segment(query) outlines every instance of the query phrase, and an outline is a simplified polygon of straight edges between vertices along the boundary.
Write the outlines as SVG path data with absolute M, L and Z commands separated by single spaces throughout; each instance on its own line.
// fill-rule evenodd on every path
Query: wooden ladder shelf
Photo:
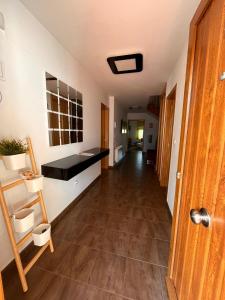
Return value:
M 50 247 L 50 251 L 54 253 L 54 249 L 52 239 L 51 239 L 44 245 L 40 249 L 36 254 L 26 266 L 25 268 L 23 267 L 20 254 L 20 250 L 23 245 L 32 237 L 32 232 L 27 233 L 22 239 L 17 242 L 14 235 L 14 230 L 11 218 L 12 217 L 9 212 L 4 194 L 4 192 L 17 186 L 24 183 L 24 179 L 19 179 L 15 181 L 6 185 L 0 185 L 0 203 L 9 237 L 11 242 L 12 248 L 14 254 L 17 267 L 23 290 L 25 293 L 28 289 L 28 286 L 26 278 L 26 275 L 39 258 L 49 246 Z M 39 203 L 41 209 L 42 217 L 42 223 L 48 223 L 47 214 L 43 197 L 42 192 L 38 191 L 35 199 L 28 203 L 22 206 L 20 209 L 29 208 Z M 27 138 L 27 146 L 28 148 L 27 153 L 30 158 L 32 170 L 35 175 L 38 175 L 38 173 L 33 151 L 32 144 L 30 138 Z

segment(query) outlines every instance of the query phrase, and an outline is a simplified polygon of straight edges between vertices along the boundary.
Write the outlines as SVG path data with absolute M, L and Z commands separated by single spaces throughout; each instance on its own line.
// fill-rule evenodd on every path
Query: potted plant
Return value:
M 28 191 L 29 192 L 33 192 L 31 193 L 37 192 L 43 189 L 43 176 L 41 175 L 35 175 L 33 171 L 29 170 L 22 172 L 21 174 L 22 178 L 23 178 Z
M 2 157 L 6 168 L 10 170 L 16 170 L 24 168 L 26 165 L 26 155 L 27 147 L 23 142 L 22 140 L 13 138 L 9 139 L 5 138 L 0 141 L 0 154 Z

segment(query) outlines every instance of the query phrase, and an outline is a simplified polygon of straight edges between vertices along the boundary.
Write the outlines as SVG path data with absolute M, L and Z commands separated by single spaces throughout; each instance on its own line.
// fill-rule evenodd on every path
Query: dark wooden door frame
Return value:
M 169 175 L 172 144 L 174 117 L 176 98 L 176 91 L 177 85 L 175 85 L 166 98 L 165 94 L 161 99 L 160 117 L 159 134 L 159 148 L 157 154 L 157 171 L 159 178 L 160 185 L 167 188 L 168 184 Z
M 105 148 L 109 148 L 109 109 L 105 104 L 101 103 L 101 147 Z M 109 165 L 109 158 L 108 156 L 104 158 L 103 158 L 101 162 L 101 168 L 104 169 L 108 169 Z
M 159 178 L 160 177 L 160 173 L 162 160 L 162 145 L 163 141 L 164 123 L 164 113 L 165 105 L 166 91 L 166 87 L 160 98 L 160 107 L 159 124 L 158 134 L 157 149 L 156 167 L 156 171 Z

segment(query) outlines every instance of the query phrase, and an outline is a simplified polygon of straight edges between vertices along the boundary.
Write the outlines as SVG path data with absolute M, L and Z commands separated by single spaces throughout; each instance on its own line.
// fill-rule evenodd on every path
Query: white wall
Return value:
M 1 0 L 0 11 L 4 13 L 6 28 L 4 39 L 6 54 L 5 60 L 6 68 L 6 81 L 0 81 L 0 88 L 4 95 L 3 101 L 0 105 L 0 137 L 9 136 L 24 138 L 29 135 L 32 140 L 38 168 L 43 164 L 93 147 L 100 146 L 100 134 L 101 102 L 108 103 L 105 95 L 79 64 L 56 40 L 24 7 L 18 0 Z M 83 93 L 84 111 L 84 142 L 80 143 L 55 147 L 49 147 L 45 87 L 45 71 L 49 72 Z M 100 163 L 97 163 L 74 178 L 67 182 L 44 178 L 44 194 L 50 222 L 83 191 L 100 173 Z M 11 248 L 2 216 L 0 211 L 0 269 L 4 268 L 12 258 Z M 24 188 L 20 187 L 11 192 L 6 194 L 10 210 L 22 203 L 27 195 Z M 14 176 L 16 173 L 6 172 L 0 160 L 0 178 Z M 79 184 L 74 184 L 77 179 Z
M 158 119 L 152 115 L 151 115 L 147 113 L 128 113 L 127 115 L 127 119 L 130 120 L 145 120 L 144 135 L 144 147 L 143 151 L 145 152 L 149 149 L 155 149 L 156 147 L 156 142 L 158 134 Z M 153 136 L 152 141 L 152 143 L 149 143 L 148 138 L 150 134 Z M 149 128 L 149 123 L 153 123 L 153 128 Z
M 183 101 L 186 70 L 187 55 L 189 34 L 189 27 L 186 28 L 186 41 L 184 45 L 183 49 L 169 77 L 167 82 L 166 95 L 168 95 L 177 83 L 176 97 L 175 112 L 174 118 L 173 137 L 173 141 L 172 146 L 170 168 L 169 179 L 167 199 L 168 203 L 171 213 L 173 213 L 174 201 L 175 192 L 176 186 L 176 177 L 179 149 L 180 135 L 182 116 Z M 200 0 L 194 0 L 193 3 L 192 11 L 189 12 L 189 16 L 190 22 L 198 5 L 200 2 Z
M 168 188 L 167 199 L 169 207 L 172 214 L 173 212 L 174 198 L 175 194 L 176 182 L 176 175 L 178 159 L 179 151 L 180 133 L 182 117 L 183 99 L 184 94 L 185 74 L 186 68 L 187 48 L 187 44 L 186 44 L 174 70 L 169 79 L 167 85 L 166 94 L 168 95 L 175 85 L 177 83 L 176 98 L 173 133 L 171 155 L 170 168 Z
M 114 96 L 110 96 L 109 99 L 109 107 L 110 111 L 109 124 L 109 145 L 110 149 L 109 164 L 110 166 L 114 166 L 115 163 L 114 158 L 114 151 L 116 147 L 121 145 L 123 146 L 124 154 L 127 149 L 127 134 L 122 134 L 121 131 L 121 120 L 127 121 L 127 115 L 126 111 L 119 101 L 116 100 Z

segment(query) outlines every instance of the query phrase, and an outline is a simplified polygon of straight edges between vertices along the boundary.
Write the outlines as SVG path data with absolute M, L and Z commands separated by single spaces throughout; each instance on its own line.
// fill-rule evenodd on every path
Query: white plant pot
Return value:
M 10 170 L 16 170 L 21 169 L 26 167 L 26 153 L 22 153 L 22 154 L 11 155 L 7 156 L 2 156 L 3 160 L 4 163 L 6 168 Z
M 21 233 L 25 232 L 33 227 L 34 223 L 34 210 L 32 209 L 26 208 L 28 209 L 23 209 L 19 211 L 14 213 L 13 218 L 14 227 L 16 232 Z
M 37 176 L 33 179 L 29 179 L 31 180 L 24 179 L 25 184 L 27 188 L 28 192 L 37 192 L 43 189 L 43 176 L 41 175 L 39 176 Z
M 38 246 L 42 246 L 46 244 L 50 239 L 51 233 L 51 225 L 49 224 L 44 224 L 44 223 L 39 225 L 33 230 L 32 234 L 34 243 L 34 245 Z

